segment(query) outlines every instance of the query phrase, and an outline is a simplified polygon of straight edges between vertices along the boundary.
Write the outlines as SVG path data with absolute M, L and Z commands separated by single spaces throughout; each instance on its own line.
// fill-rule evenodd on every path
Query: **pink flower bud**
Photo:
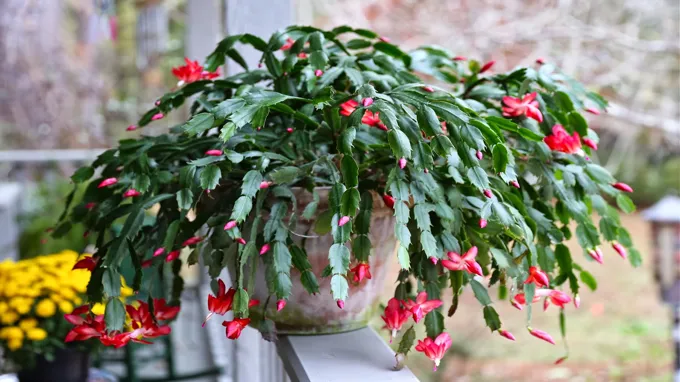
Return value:
M 166 256 L 165 261 L 167 262 L 171 262 L 175 260 L 179 257 L 180 253 L 180 251 L 178 250 L 176 250 L 171 252 Z
M 165 248 L 161 247 L 157 249 L 156 249 L 153 254 L 153 257 L 156 257 L 161 255 L 165 252 Z
M 127 131 L 133 131 L 137 129 L 138 127 L 135 125 L 131 125 L 127 127 L 126 130 Z
M 407 160 L 403 157 L 398 160 L 398 164 L 400 168 L 400 169 L 404 169 L 406 167 L 407 161 Z
M 527 329 L 531 335 L 554 345 L 555 343 L 552 337 L 546 332 L 537 329 L 533 329 L 529 326 Z
M 246 240 L 242 238 L 237 238 L 236 241 L 237 242 L 242 245 L 246 245 Z
M 291 127 L 290 127 L 285 130 L 289 133 L 293 133 L 294 129 Z
M 498 332 L 501 336 L 506 338 L 512 341 L 515 341 L 516 339 L 513 334 L 505 330 L 501 329 L 499 329 Z
M 626 250 L 619 242 L 615 241 L 613 242 L 612 243 L 612 248 L 624 259 L 628 258 L 627 257 L 627 252 Z
M 258 63 L 258 68 L 262 68 L 263 67 L 263 63 L 261 62 Z
M 603 263 L 603 260 L 601 255 L 594 249 L 590 249 L 587 253 L 592 259 L 601 264 Z
M 490 61 L 484 64 L 481 68 L 479 72 L 480 74 L 485 72 L 489 70 L 495 63 L 495 61 L 493 60 Z
M 586 108 L 585 111 L 592 114 L 596 115 L 600 115 L 600 111 L 594 108 Z
M 158 101 L 157 99 L 154 103 L 155 106 L 159 106 L 161 102 L 159 98 Z
M 568 356 L 564 356 L 558 359 L 553 363 L 556 365 L 558 365 L 562 363 L 568 359 Z
M 260 189 L 266 189 L 270 187 L 273 183 L 274 182 L 266 181 L 262 181 L 259 186 Z
M 237 222 L 233 220 L 227 222 L 224 227 L 224 230 L 230 230 L 237 226 Z
M 338 226 L 341 227 L 348 223 L 350 221 L 350 217 L 348 216 L 342 216 L 339 220 L 338 222 Z
M 583 138 L 583 142 L 586 146 L 592 148 L 590 149 L 597 150 L 598 148 L 598 146 L 596 142 L 589 138 Z
M 316 77 L 320 77 L 322 76 L 324 72 L 320 69 L 316 69 L 314 73 Z
M 493 194 L 491 190 L 489 189 L 485 189 L 483 192 L 484 195 L 488 198 L 492 198 L 493 196 Z
M 300 59 L 307 59 L 308 57 L 308 56 L 305 52 L 301 52 L 296 56 Z
M 476 156 L 478 160 L 482 160 L 483 158 L 483 153 L 481 151 L 477 151 L 476 154 Z
M 480 219 L 479 222 L 479 227 L 483 229 L 484 228 L 486 227 L 488 223 L 486 219 Z
M 113 177 L 111 178 L 107 178 L 103 180 L 99 183 L 98 188 L 103 188 L 112 185 L 116 184 L 118 182 L 117 178 L 113 178 Z
M 577 294 L 575 294 L 573 302 L 576 309 L 577 307 L 577 310 L 580 306 L 581 300 L 579 295 Z
M 286 302 L 287 303 L 285 299 L 279 299 L 276 304 L 277 307 L 277 311 L 281 311 L 286 306 Z
M 367 97 L 363 99 L 362 102 L 363 107 L 368 107 L 372 105 L 374 101 L 373 98 L 369 97 Z
M 435 91 L 431 86 L 423 86 L 422 89 L 427 92 L 432 93 Z
M 514 187 L 518 189 L 520 188 L 520 185 L 518 181 L 516 180 L 514 180 L 509 183 Z
M 85 204 L 85 208 L 88 210 L 90 210 L 94 208 L 95 206 L 96 208 L 96 203 L 92 202 L 88 202 L 90 203 Z
M 207 150 L 205 153 L 205 155 L 210 156 L 220 156 L 223 154 L 222 150 L 214 149 L 210 149 L 212 150 Z
M 429 169 L 425 168 L 424 171 L 425 174 L 428 174 L 429 173 Z
M 378 38 L 380 39 L 379 40 L 386 43 L 390 43 L 391 41 L 388 37 L 382 36 Z
M 194 245 L 199 243 L 204 239 L 198 236 L 194 236 L 187 239 L 182 243 L 182 247 L 184 247 Z
M 339 299 L 336 302 L 338 307 L 341 309 L 344 309 L 345 302 L 343 300 Z
M 522 309 L 523 311 L 523 305 L 518 302 L 514 300 L 511 300 L 511 305 L 517 309 L 521 311 Z
M 536 64 L 541 65 L 543 65 L 545 62 L 543 58 L 538 58 L 535 60 Z
M 464 56 L 456 56 L 451 59 L 454 61 L 465 61 L 468 59 Z
M 134 189 L 130 189 L 126 191 L 125 192 L 123 195 L 124 198 L 136 197 L 140 195 L 141 195 L 141 193 Z
M 164 114 L 161 112 L 154 114 L 151 118 L 152 121 L 160 120 L 160 119 L 164 118 Z
M 439 259 L 436 257 L 429 257 L 429 260 L 435 265 L 437 264 Z
M 618 182 L 611 185 L 613 186 L 613 187 L 621 191 L 629 193 L 632 193 L 633 191 L 632 187 L 625 183 Z
M 262 246 L 259 252 L 260 255 L 263 255 L 267 253 L 270 249 L 270 244 L 267 243 Z

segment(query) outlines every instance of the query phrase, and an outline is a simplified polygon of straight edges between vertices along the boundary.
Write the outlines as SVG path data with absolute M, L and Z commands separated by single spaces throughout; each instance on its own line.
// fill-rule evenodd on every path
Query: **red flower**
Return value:
M 161 247 L 157 249 L 156 249 L 153 254 L 153 257 L 156 257 L 161 255 L 165 252 L 165 248 Z
M 168 306 L 165 299 L 153 299 L 154 313 L 157 320 L 165 321 L 174 319 L 180 311 L 180 306 Z
M 169 334 L 172 329 L 166 325 L 158 325 L 150 312 L 148 304 L 141 301 L 137 301 L 139 306 L 136 308 L 131 305 L 126 305 L 126 310 L 131 320 L 132 331 L 128 333 L 131 341 L 135 342 L 148 344 L 149 342 L 144 338 L 154 338 Z M 157 305 L 154 302 L 154 307 Z
M 516 294 L 511 302 L 512 305 L 519 310 L 523 310 L 523 306 L 526 305 L 526 298 L 524 293 L 518 293 L 520 294 Z M 538 302 L 540 299 L 540 297 L 535 295 L 532 300 L 532 303 Z
M 289 50 L 293 45 L 295 42 L 296 41 L 290 38 L 288 38 L 287 37 L 286 42 L 280 49 L 280 50 L 285 51 Z
M 612 248 L 624 259 L 628 258 L 627 257 L 627 252 L 626 250 L 619 242 L 615 241 L 613 242 L 612 243 Z
M 482 66 L 479 72 L 480 74 L 485 72 L 489 70 L 495 63 L 495 62 L 496 61 L 493 60 L 489 61 Z
M 529 267 L 529 274 L 528 278 L 524 282 L 524 284 L 535 283 L 537 287 L 546 287 L 549 285 L 549 281 L 548 277 L 546 273 L 534 266 Z
M 554 345 L 555 343 L 552 337 L 547 333 L 546 332 L 529 327 L 527 328 L 531 335 L 543 340 Z
M 583 144 L 584 144 L 594 150 L 598 150 L 598 146 L 596 142 L 591 139 L 586 137 L 587 138 L 583 138 Z
M 380 120 L 378 112 L 374 113 L 370 110 L 366 110 L 363 117 L 361 122 L 365 124 L 370 126 L 379 128 L 382 130 L 387 131 L 387 128 Z M 357 101 L 351 99 L 340 105 L 340 114 L 344 116 L 349 117 L 356 109 L 359 105 Z
M 370 271 L 370 266 L 366 263 L 360 262 L 354 267 L 350 269 L 350 272 L 354 273 L 354 277 L 353 278 L 354 282 L 360 283 L 364 278 L 369 279 L 373 278 L 372 277 Z
M 176 251 L 172 251 L 166 256 L 165 261 L 169 263 L 177 259 L 180 255 L 180 250 L 174 250 Z
M 97 204 L 93 202 L 88 202 L 90 203 L 85 204 L 85 208 L 88 210 L 90 210 L 96 207 Z
M 427 336 L 424 340 L 419 340 L 415 348 L 417 351 L 422 352 L 429 358 L 435 362 L 434 371 L 436 371 L 444 354 L 452 345 L 452 341 L 448 333 L 443 332 L 433 340 Z
M 117 178 L 111 177 L 113 178 L 107 178 L 103 180 L 99 183 L 98 188 L 103 188 L 112 185 L 116 184 L 118 182 Z
M 321 77 L 323 74 L 323 70 L 319 69 L 316 69 L 314 73 L 316 77 Z
M 397 333 L 408 320 L 412 313 L 407 309 L 401 307 L 401 303 L 395 298 L 391 298 L 388 303 L 384 311 L 384 313 L 381 317 L 385 323 L 384 328 L 391 331 L 390 340 L 390 344 Z
M 205 155 L 210 156 L 220 156 L 223 154 L 222 150 L 214 149 L 210 149 L 212 150 L 207 150 L 205 153 Z
M 472 246 L 463 256 L 455 252 L 447 252 L 448 259 L 442 260 L 442 266 L 450 270 L 464 270 L 472 274 L 483 276 L 482 267 L 474 260 L 478 253 L 478 249 L 476 246 Z
M 544 138 L 544 142 L 548 145 L 551 150 L 558 151 L 569 154 L 575 153 L 581 151 L 581 141 L 578 133 L 575 131 L 571 137 L 561 125 L 557 124 L 552 127 L 552 135 L 549 135 Z
M 625 183 L 618 182 L 613 184 L 612 183 L 612 187 L 621 191 L 629 193 L 632 193 L 633 191 L 632 187 Z
M 483 229 L 484 228 L 486 227 L 488 223 L 486 219 L 480 219 L 479 222 L 479 227 Z
M 203 238 L 196 236 L 194 236 L 184 241 L 182 244 L 183 247 L 197 244 L 203 240 Z
M 270 187 L 273 183 L 274 182 L 268 181 L 262 181 L 259 186 L 259 189 L 266 189 Z
M 280 311 L 285 308 L 287 301 L 284 299 L 279 299 L 276 304 L 277 308 L 277 311 Z
M 382 197 L 383 201 L 387 207 L 392 208 L 394 208 L 395 200 L 392 196 L 385 194 Z
M 226 327 L 226 334 L 227 338 L 236 340 L 240 336 L 241 332 L 250 322 L 250 318 L 244 318 L 240 319 L 236 318 L 231 321 L 225 321 L 221 324 Z
M 136 197 L 142 194 L 138 191 L 134 189 L 130 189 L 126 191 L 125 191 L 123 195 L 124 198 Z
M 343 301 L 345 300 L 339 299 L 337 301 L 336 299 L 336 304 L 340 309 L 344 309 L 345 302 Z
M 80 315 L 87 313 L 90 306 L 84 305 L 77 308 L 70 314 L 64 315 L 64 319 L 75 326 L 66 335 L 64 342 L 81 341 L 96 337 L 100 337 L 105 332 L 106 328 L 103 315 L 95 317 L 90 315 L 83 317 Z
M 498 332 L 501 336 L 513 341 L 515 341 L 516 340 L 513 334 L 505 330 L 501 329 L 499 329 Z
M 426 314 L 442 305 L 444 303 L 440 300 L 427 300 L 427 292 L 421 291 L 417 296 L 415 301 L 411 300 L 406 301 L 403 303 L 406 309 L 408 309 L 412 313 L 414 321 L 418 323 Z
M 572 301 L 571 297 L 564 292 L 558 290 L 546 289 L 537 289 L 535 293 L 535 297 L 547 297 L 546 301 L 549 301 L 553 304 L 561 308 L 565 308 L 565 305 Z
M 122 347 L 128 344 L 131 338 L 129 333 L 125 332 L 126 333 L 120 333 L 111 335 L 104 333 L 99 337 L 100 342 L 105 346 L 112 346 L 117 349 Z
M 219 77 L 219 69 L 214 72 L 209 72 L 204 70 L 203 66 L 198 63 L 198 61 L 192 61 L 185 57 L 185 65 L 183 66 L 176 67 L 172 69 L 172 74 L 179 79 L 178 86 L 182 86 L 199 80 L 208 79 L 213 79 Z
M 226 286 L 224 282 L 220 279 L 218 282 L 218 292 L 216 297 L 211 294 L 208 297 L 208 307 L 209 313 L 203 323 L 203 327 L 205 324 L 212 316 L 214 314 L 224 315 L 227 312 L 232 309 L 233 299 L 236 291 L 233 287 L 226 291 Z
M 96 259 L 92 256 L 86 256 L 81 259 L 73 266 L 72 270 L 81 269 L 85 269 L 90 271 L 94 270 L 97 264 L 97 259 Z
M 237 226 L 237 222 L 233 220 L 231 220 L 226 223 L 224 227 L 224 230 L 230 230 Z
M 267 243 L 262 246 L 259 252 L 260 255 L 263 255 L 267 253 L 270 249 L 270 244 Z
M 154 114 L 151 118 L 152 121 L 160 120 L 160 119 L 164 118 L 164 114 L 161 112 Z
M 521 98 L 517 98 L 508 96 L 503 97 L 502 100 L 503 104 L 502 111 L 503 116 L 508 117 L 516 117 L 524 115 L 539 122 L 543 122 L 543 117 L 539 107 L 538 101 L 535 100 L 537 94 L 536 92 L 532 92 Z

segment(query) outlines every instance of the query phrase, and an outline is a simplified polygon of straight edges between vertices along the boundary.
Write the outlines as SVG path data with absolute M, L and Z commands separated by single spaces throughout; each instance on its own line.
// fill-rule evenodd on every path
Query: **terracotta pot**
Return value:
M 47 382 L 51 381 L 68 382 L 85 382 L 88 380 L 89 362 L 89 354 L 84 352 L 69 348 L 65 348 L 56 350 L 54 356 L 54 360 L 50 361 L 41 356 L 36 356 L 36 364 L 34 368 L 21 370 L 17 374 L 18 382 Z
M 351 273 L 348 278 L 349 288 L 349 296 L 342 310 L 331 296 L 330 278 L 320 278 L 324 268 L 329 264 L 328 253 L 333 241 L 331 233 L 319 237 L 313 229 L 315 220 L 306 221 L 299 217 L 295 229 L 296 233 L 311 237 L 303 237 L 292 235 L 294 241 L 305 248 L 313 272 L 316 276 L 319 284 L 320 293 L 311 296 L 300 283 L 300 272 L 293 268 L 291 272 L 292 287 L 291 294 L 284 309 L 277 313 L 275 296 L 271 297 L 266 314 L 275 323 L 277 332 L 281 334 L 325 334 L 349 331 L 365 327 L 376 312 L 390 266 L 389 262 L 394 259 L 397 241 L 394 235 L 394 221 L 393 210 L 385 205 L 379 195 L 374 193 L 369 237 L 373 247 L 369 258 L 370 270 L 373 278 L 364 280 L 359 284 L 353 283 Z M 250 308 L 251 326 L 258 328 L 264 313 L 264 303 L 267 299 L 268 293 L 263 263 L 261 259 L 256 270 L 255 291 L 252 297 L 261 301 L 261 305 Z M 302 189 L 294 190 L 298 205 L 297 210 L 302 211 L 307 204 L 312 201 L 312 194 Z M 328 188 L 316 188 L 320 198 L 317 217 L 328 209 Z M 246 283 L 249 270 L 245 270 Z M 231 266 L 232 280 L 235 275 Z M 356 262 L 352 261 L 350 267 Z

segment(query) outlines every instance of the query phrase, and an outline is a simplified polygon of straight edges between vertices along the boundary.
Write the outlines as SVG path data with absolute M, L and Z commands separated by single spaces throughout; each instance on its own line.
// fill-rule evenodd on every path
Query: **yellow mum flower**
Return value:
M 26 318 L 22 320 L 19 322 L 19 326 L 22 330 L 26 331 L 33 328 L 37 327 L 38 323 L 36 319 L 31 317 L 32 318 Z
M 7 311 L 9 312 L 5 312 L 1 317 L 0 315 L 0 322 L 7 325 L 13 324 L 18 320 L 20 316 L 16 313 L 11 311 Z
M 15 340 L 10 340 L 7 345 L 9 349 L 9 350 L 13 351 L 18 349 L 22 347 L 23 343 L 23 340 L 19 339 L 13 339 Z
M 17 297 L 10 300 L 9 305 L 12 308 L 21 315 L 27 314 L 30 310 L 33 304 L 32 299 L 20 297 Z
M 95 303 L 91 310 L 94 315 L 103 315 L 105 312 L 105 305 L 101 303 Z
M 0 303 L 0 315 L 2 315 L 4 313 L 8 310 L 8 306 L 6 302 L 2 301 Z
M 62 301 L 58 303 L 58 304 L 60 311 L 66 314 L 70 314 L 74 309 L 74 305 L 67 301 Z
M 76 297 L 76 293 L 70 288 L 67 287 L 63 288 L 59 292 L 65 299 L 70 300 L 74 299 Z
M 24 337 L 24 333 L 21 328 L 14 326 L 10 327 L 6 327 L 1 330 L 0 331 L 0 338 L 6 339 L 8 340 L 17 339 L 22 340 Z
M 48 299 L 43 299 L 43 300 L 39 302 L 36 306 L 36 314 L 41 317 L 50 317 L 54 315 L 56 311 L 56 306 L 54 302 Z
M 31 340 L 35 341 L 39 341 L 43 340 L 47 337 L 47 333 L 44 329 L 40 328 L 33 328 L 26 331 L 26 337 Z

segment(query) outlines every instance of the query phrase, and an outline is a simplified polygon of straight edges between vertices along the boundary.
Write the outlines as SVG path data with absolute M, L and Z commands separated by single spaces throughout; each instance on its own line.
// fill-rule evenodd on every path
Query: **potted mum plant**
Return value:
M 107 300 L 105 333 L 144 341 L 144 332 L 123 326 L 126 313 L 109 281 L 118 279 L 122 262 L 130 259 L 136 271 L 133 289 L 160 299 L 163 290 L 150 291 L 146 279 L 169 280 L 165 290 L 174 306 L 183 287 L 179 272 L 182 263 L 207 265 L 214 292 L 207 301 L 209 317 L 233 311 L 234 319 L 224 322 L 227 338 L 236 339 L 247 324 L 267 333 L 328 333 L 362 328 L 376 310 L 389 268 L 399 263 L 394 297 L 387 302 L 382 317 L 393 338 L 402 333 L 397 352 L 404 355 L 415 345 L 414 323 L 424 322 L 427 336 L 414 347 L 438 364 L 452 341 L 444 326 L 444 314 L 454 315 L 460 295 L 469 286 L 481 304 L 481 315 L 490 329 L 509 339 L 486 288 L 498 284 L 500 297 L 527 311 L 527 329 L 536 337 L 554 343 L 551 335 L 530 326 L 532 302 L 541 300 L 565 310 L 572 299 L 577 307 L 581 286 L 594 286 L 594 279 L 578 262 L 603 260 L 600 246 L 607 242 L 636 266 L 641 260 L 610 201 L 628 213 L 635 208 L 625 193 L 633 191 L 588 158 L 599 140 L 581 113 L 604 110 L 607 102 L 545 62 L 501 74 L 492 73 L 493 61 L 481 64 L 436 47 L 424 47 L 408 53 L 371 31 L 343 26 L 329 31 L 295 25 L 264 40 L 249 34 L 226 37 L 202 65 L 192 60 L 172 71 L 179 81 L 176 88 L 161 97 L 130 131 L 139 130 L 190 101 L 190 118 L 163 135 L 127 138 L 73 175 L 75 184 L 93 180 L 56 230 L 59 235 L 75 224 L 84 224 L 98 242 L 88 292 L 91 301 Z M 248 44 L 263 53 L 258 68 L 249 68 L 235 48 L 238 43 Z M 217 72 L 228 57 L 245 68 L 243 73 L 220 79 Z M 562 242 L 576 235 L 585 255 L 571 252 Z M 114 237 L 107 231 L 115 219 L 124 219 L 123 229 Z M 218 274 L 227 267 L 234 285 L 228 289 Z M 147 210 L 154 208 L 155 223 L 143 225 Z M 595 210 L 600 215 L 599 226 L 590 218 Z
M 90 273 L 81 269 L 92 261 L 90 255 L 84 255 L 79 261 L 77 252 L 66 250 L 59 253 L 13 262 L 9 260 L 0 263 L 0 343 L 5 361 L 4 369 L 15 371 L 20 382 L 32 382 L 56 380 L 70 382 L 87 381 L 89 362 L 89 354 L 97 350 L 97 342 L 89 341 L 64 346 L 64 338 L 68 342 L 76 337 L 85 340 L 88 334 L 74 329 L 64 319 L 64 314 L 71 323 L 84 301 L 86 289 L 90 278 Z M 132 295 L 132 290 L 123 284 L 118 292 L 123 298 Z M 104 325 L 103 314 L 98 320 L 100 325 Z M 86 304 L 84 310 L 90 310 Z M 95 306 L 94 310 L 101 309 Z

